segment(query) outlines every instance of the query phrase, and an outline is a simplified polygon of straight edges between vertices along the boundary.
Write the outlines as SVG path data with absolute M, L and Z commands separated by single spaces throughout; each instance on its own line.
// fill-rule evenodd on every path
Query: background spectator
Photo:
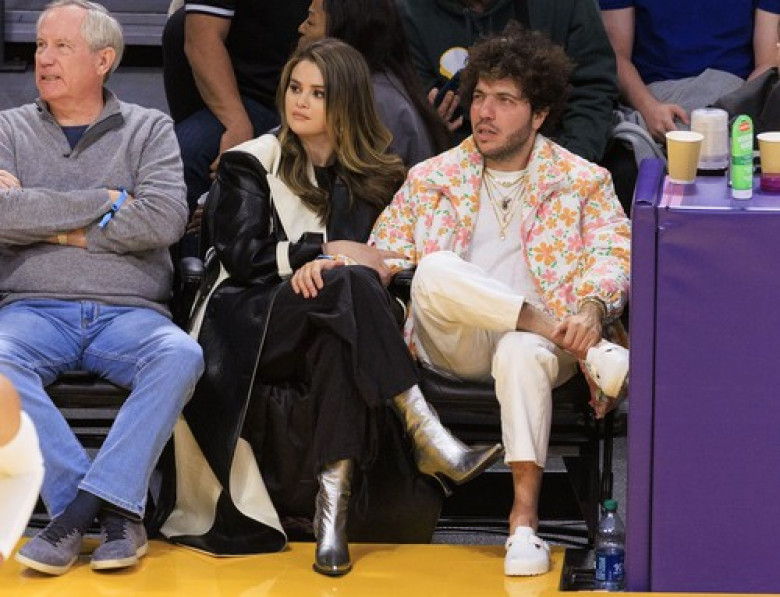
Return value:
M 187 3 L 168 20 L 163 37 L 165 90 L 181 151 L 190 213 L 194 211 L 199 197 L 208 190 L 220 154 L 227 149 L 261 134 L 278 124 L 278 115 L 273 104 L 281 69 L 297 41 L 296 29 L 305 15 L 309 0 L 268 0 L 264 2 L 249 0 L 201 0 Z M 189 243 L 184 250 L 189 253 L 193 250 Z
M 448 148 L 450 141 L 448 132 L 442 119 L 431 106 L 422 92 L 411 59 L 406 38 L 394 0 L 312 0 L 307 18 L 299 29 L 302 43 L 328 36 L 341 39 L 362 53 L 371 70 L 374 95 L 381 120 L 394 136 L 389 150 L 400 156 L 408 167 Z
M 617 97 L 617 84 L 614 55 L 594 2 L 586 0 L 429 0 L 398 0 L 412 53 L 412 57 L 426 91 L 442 86 L 465 65 L 468 49 L 481 37 L 502 31 L 513 18 L 528 28 L 545 32 L 553 42 L 563 47 L 576 66 L 569 79 L 571 90 L 563 117 L 555 130 L 545 132 L 564 147 L 589 160 L 597 162 L 604 156 L 612 126 L 612 110 Z M 460 140 L 470 133 L 470 126 L 459 132 Z
M 780 21 L 778 27 L 778 39 L 775 66 L 749 81 L 739 89 L 719 99 L 715 105 L 727 110 L 732 117 L 742 114 L 748 114 L 753 120 L 756 133 L 780 130 L 780 81 L 778 73 L 780 69 Z
M 599 0 L 606 29 L 617 56 L 620 90 L 624 102 L 639 113 L 652 136 L 661 142 L 666 132 L 690 123 L 690 114 L 693 109 L 710 105 L 720 97 L 740 87 L 745 79 L 754 78 L 774 64 L 780 0 L 690 0 L 683 2 L 672 0 Z

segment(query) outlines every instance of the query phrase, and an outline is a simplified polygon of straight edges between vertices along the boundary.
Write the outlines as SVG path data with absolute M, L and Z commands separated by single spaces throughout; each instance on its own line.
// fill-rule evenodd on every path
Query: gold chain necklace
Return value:
M 519 199 L 525 187 L 525 180 L 522 174 L 516 179 L 507 183 L 499 181 L 490 173 L 485 168 L 483 176 L 483 185 L 496 218 L 499 226 L 499 237 L 502 241 L 506 239 L 506 230 L 513 219 L 521 202 Z M 500 196 L 498 201 L 494 195 L 493 183 L 497 183 L 507 188 L 513 189 L 508 193 Z

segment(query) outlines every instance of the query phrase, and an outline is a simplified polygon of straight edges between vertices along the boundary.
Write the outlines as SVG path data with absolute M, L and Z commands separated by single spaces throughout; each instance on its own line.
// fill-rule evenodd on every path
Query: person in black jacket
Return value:
M 599 162 L 604 155 L 612 126 L 612 112 L 618 93 L 615 57 L 595 2 L 587 0 L 398 0 L 414 62 L 426 91 L 432 91 L 431 98 L 465 66 L 469 48 L 482 37 L 502 32 L 512 19 L 529 29 L 545 32 L 555 44 L 560 45 L 575 65 L 569 80 L 571 89 L 564 113 L 556 130 L 543 132 L 565 148 L 593 162 Z M 470 126 L 465 126 L 460 132 L 460 141 L 470 133 Z M 442 100 L 451 107 L 454 93 Z
M 404 179 L 405 170 L 398 156 L 386 153 L 391 137 L 376 115 L 367 65 L 356 49 L 329 37 L 297 50 L 284 69 L 277 99 L 282 121 L 278 136 L 264 135 L 223 154 L 205 209 L 204 225 L 226 276 L 208 301 L 199 337 L 206 355 L 206 373 L 185 413 L 191 431 L 224 488 L 231 489 L 238 434 L 251 435 L 257 442 L 266 432 L 262 406 L 251 403 L 254 384 L 299 384 L 307 387 L 312 425 L 313 464 L 320 484 L 315 504 L 314 530 L 317 540 L 314 569 L 325 575 L 343 575 L 351 569 L 345 529 L 353 469 L 369 469 L 375 460 L 385 401 L 393 401 L 414 447 L 419 471 L 460 483 L 472 478 L 500 456 L 500 446 L 471 450 L 449 435 L 417 389 L 417 367 L 405 344 L 386 287 L 393 271 L 385 260 L 395 255 L 365 245 L 374 220 Z M 281 549 L 285 536 L 269 531 L 257 546 L 257 551 Z M 222 542 L 239 542 L 237 523 Z

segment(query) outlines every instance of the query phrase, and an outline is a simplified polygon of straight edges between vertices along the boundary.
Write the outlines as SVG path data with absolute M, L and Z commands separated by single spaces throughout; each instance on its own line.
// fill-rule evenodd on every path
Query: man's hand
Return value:
M 17 177 L 9 172 L 4 170 L 0 170 L 0 190 L 5 190 L 17 188 L 21 188 L 21 184 Z
M 350 241 L 340 240 L 326 243 L 323 247 L 323 252 L 331 255 L 340 254 L 344 255 L 352 259 L 358 264 L 369 267 L 377 271 L 384 286 L 388 286 L 392 278 L 393 274 L 389 266 L 385 263 L 384 259 L 395 258 L 402 258 L 403 256 L 395 252 L 384 250 L 380 250 L 374 247 L 361 243 Z
M 194 234 L 199 233 L 201 228 L 204 208 L 199 205 L 195 210 L 192 215 L 186 227 L 186 234 Z
M 225 151 L 253 138 L 254 136 L 254 130 L 248 116 L 245 112 L 241 115 L 237 115 L 236 122 L 225 126 L 226 128 L 220 140 L 219 154 L 210 166 L 210 174 L 212 179 L 215 177 L 221 156 Z
M 602 330 L 601 310 L 595 305 L 591 303 L 585 303 L 578 314 L 566 318 L 557 324 L 552 334 L 552 340 L 559 346 L 581 360 L 585 359 L 588 349 L 598 343 L 601 338 Z
M 291 279 L 291 284 L 293 291 L 297 294 L 302 294 L 305 299 L 314 298 L 318 295 L 318 291 L 324 287 L 324 281 L 322 277 L 322 271 L 345 266 L 344 262 L 331 259 L 316 259 L 305 264 L 296 271 Z
M 112 203 L 116 201 L 120 196 L 122 192 L 116 189 L 108 189 L 109 197 Z M 134 196 L 125 190 L 126 194 L 126 198 L 124 203 L 129 204 L 134 200 Z
M 453 132 L 457 130 L 463 125 L 464 119 L 462 115 L 452 121 L 456 108 L 460 105 L 459 96 L 452 91 L 447 91 L 439 105 L 435 106 L 435 100 L 437 96 L 439 89 L 434 87 L 428 92 L 428 101 L 438 112 L 441 117 L 444 121 L 449 131 Z
M 65 246 L 71 246 L 86 249 L 87 245 L 86 232 L 82 227 L 74 230 L 57 234 L 46 239 L 47 243 Z
M 690 124 L 689 114 L 679 105 L 670 103 L 662 103 L 657 101 L 652 104 L 639 110 L 645 120 L 649 131 L 652 137 L 658 141 L 664 142 L 666 132 L 677 130 L 677 126 L 674 119 L 677 118 L 687 125 Z

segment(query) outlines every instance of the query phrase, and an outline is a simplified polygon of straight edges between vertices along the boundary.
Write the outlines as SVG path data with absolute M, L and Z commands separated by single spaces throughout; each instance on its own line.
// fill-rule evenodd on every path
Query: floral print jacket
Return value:
M 581 301 L 589 296 L 598 298 L 606 305 L 608 320 L 617 317 L 625 306 L 629 285 L 630 249 L 630 225 L 615 195 L 609 172 L 575 155 L 541 135 L 537 135 L 529 162 L 530 176 L 520 214 L 511 225 L 510 232 L 522 235 L 527 264 L 547 312 L 558 320 L 577 312 Z M 396 251 L 415 264 L 426 254 L 442 250 L 450 250 L 467 260 L 478 213 L 484 160 L 470 137 L 457 146 L 412 168 L 404 184 L 376 222 L 370 241 L 379 248 Z M 409 320 L 406 335 L 411 336 Z

